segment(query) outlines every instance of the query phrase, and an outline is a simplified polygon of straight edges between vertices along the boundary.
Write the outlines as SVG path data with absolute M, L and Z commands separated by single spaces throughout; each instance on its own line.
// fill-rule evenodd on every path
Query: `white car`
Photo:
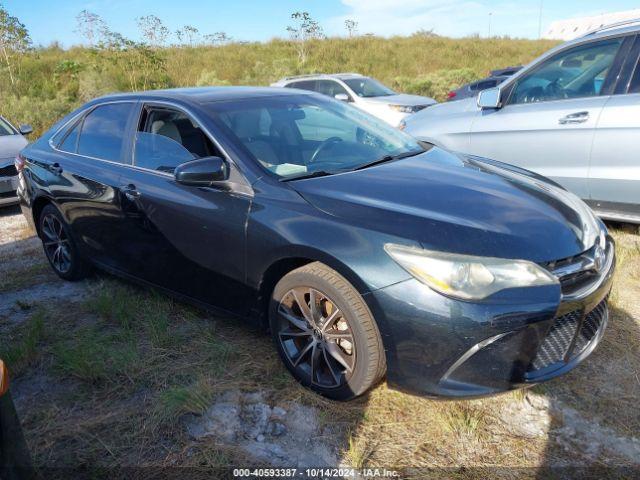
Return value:
M 31 133 L 32 129 L 29 125 L 23 125 L 18 129 L 16 128 L 4 118 L 0 116 L 0 207 L 17 203 L 18 201 L 16 194 L 18 183 L 17 171 L 14 165 L 15 158 L 21 149 L 25 147 L 28 143 L 24 135 Z
M 439 105 L 407 118 L 399 127 L 418 139 L 448 149 L 513 164 L 552 179 L 580 197 L 602 218 L 640 224 L 640 19 L 604 27 L 556 47 L 532 62 L 495 88 L 484 90 L 477 97 Z
M 351 104 L 356 107 L 385 121 L 393 126 L 398 126 L 403 119 L 412 114 L 437 103 L 434 99 L 422 96 L 397 93 L 376 80 L 356 73 L 339 73 L 335 74 L 324 74 L 287 77 L 271 85 L 275 87 L 295 88 L 317 92 Z

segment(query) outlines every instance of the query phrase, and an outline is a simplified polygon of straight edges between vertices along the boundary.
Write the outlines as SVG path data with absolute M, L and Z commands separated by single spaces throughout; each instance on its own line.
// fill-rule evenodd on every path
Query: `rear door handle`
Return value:
M 128 185 L 120 187 L 120 190 L 125 196 L 129 201 L 134 201 L 140 197 L 141 193 L 136 189 L 135 185 L 131 184 Z
M 572 124 L 576 124 L 585 123 L 589 118 L 589 111 L 584 111 L 582 112 L 578 112 L 571 114 L 565 116 L 559 119 L 559 124 L 563 125 Z

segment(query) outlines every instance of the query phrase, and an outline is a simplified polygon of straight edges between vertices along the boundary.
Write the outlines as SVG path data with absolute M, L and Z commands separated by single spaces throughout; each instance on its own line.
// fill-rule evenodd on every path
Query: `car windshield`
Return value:
M 14 129 L 13 129 L 7 121 L 1 117 L 0 118 L 0 136 L 14 135 L 15 133 Z
M 374 79 L 365 77 L 363 78 L 356 78 L 343 80 L 357 96 L 365 98 L 395 95 L 397 93 Z
M 369 115 L 343 103 L 315 95 L 262 97 L 209 104 L 210 114 L 219 126 L 240 143 L 257 162 L 270 172 L 285 180 L 317 174 L 329 174 L 362 168 L 373 162 L 384 161 L 420 153 L 425 151 L 416 140 L 404 133 Z

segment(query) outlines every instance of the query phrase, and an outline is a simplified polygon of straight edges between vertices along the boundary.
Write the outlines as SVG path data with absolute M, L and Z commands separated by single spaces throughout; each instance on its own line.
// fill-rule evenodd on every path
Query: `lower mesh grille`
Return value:
M 541 345 L 535 357 L 528 370 L 529 372 L 543 369 L 557 363 L 564 363 L 584 351 L 594 338 L 601 327 L 607 306 L 606 298 L 591 311 L 582 320 L 583 314 L 582 310 L 575 310 L 557 318 Z
M 603 301 L 593 310 L 586 316 L 584 321 L 578 334 L 573 352 L 576 355 L 582 352 L 586 348 L 597 333 L 601 326 L 605 314 L 606 306 L 606 301 Z
M 538 352 L 531 365 L 530 370 L 539 370 L 555 363 L 563 361 L 567 353 L 576 332 L 578 324 L 582 315 L 582 311 L 577 310 L 557 318 L 554 324 L 542 343 Z
M 13 176 L 17 175 L 17 171 L 14 165 L 12 164 L 7 166 L 0 168 L 0 177 L 9 176 Z

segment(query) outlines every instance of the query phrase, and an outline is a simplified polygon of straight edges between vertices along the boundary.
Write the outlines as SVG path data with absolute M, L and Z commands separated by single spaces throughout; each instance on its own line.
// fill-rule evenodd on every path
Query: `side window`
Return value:
M 163 107 L 145 106 L 143 110 L 135 140 L 134 151 L 134 165 L 148 169 L 172 173 L 178 165 L 196 159 L 211 156 L 220 156 L 220 153 L 207 136 L 194 121 L 183 112 L 173 109 Z
M 124 140 L 126 135 L 126 126 L 133 108 L 134 103 L 115 103 L 96 107 L 87 115 L 82 123 L 77 151 L 78 154 L 111 161 L 123 163 Z
M 576 47 L 560 53 L 545 61 L 531 73 L 525 74 L 517 82 L 510 96 L 508 104 L 519 104 L 558 100 L 572 98 L 590 97 L 599 95 L 605 79 L 621 44 L 623 39 L 614 39 Z
M 318 80 L 317 91 L 322 94 L 329 96 L 333 98 L 338 94 L 344 94 L 349 96 L 345 88 L 337 82 L 330 80 Z
M 58 149 L 67 152 L 76 154 L 80 128 L 82 121 L 78 121 L 71 129 L 66 131 L 61 137 L 61 141 L 58 146 Z
M 287 85 L 287 88 L 294 88 L 312 91 L 317 91 L 316 84 L 317 82 L 314 80 L 306 80 L 304 81 L 299 81 L 293 82 Z

